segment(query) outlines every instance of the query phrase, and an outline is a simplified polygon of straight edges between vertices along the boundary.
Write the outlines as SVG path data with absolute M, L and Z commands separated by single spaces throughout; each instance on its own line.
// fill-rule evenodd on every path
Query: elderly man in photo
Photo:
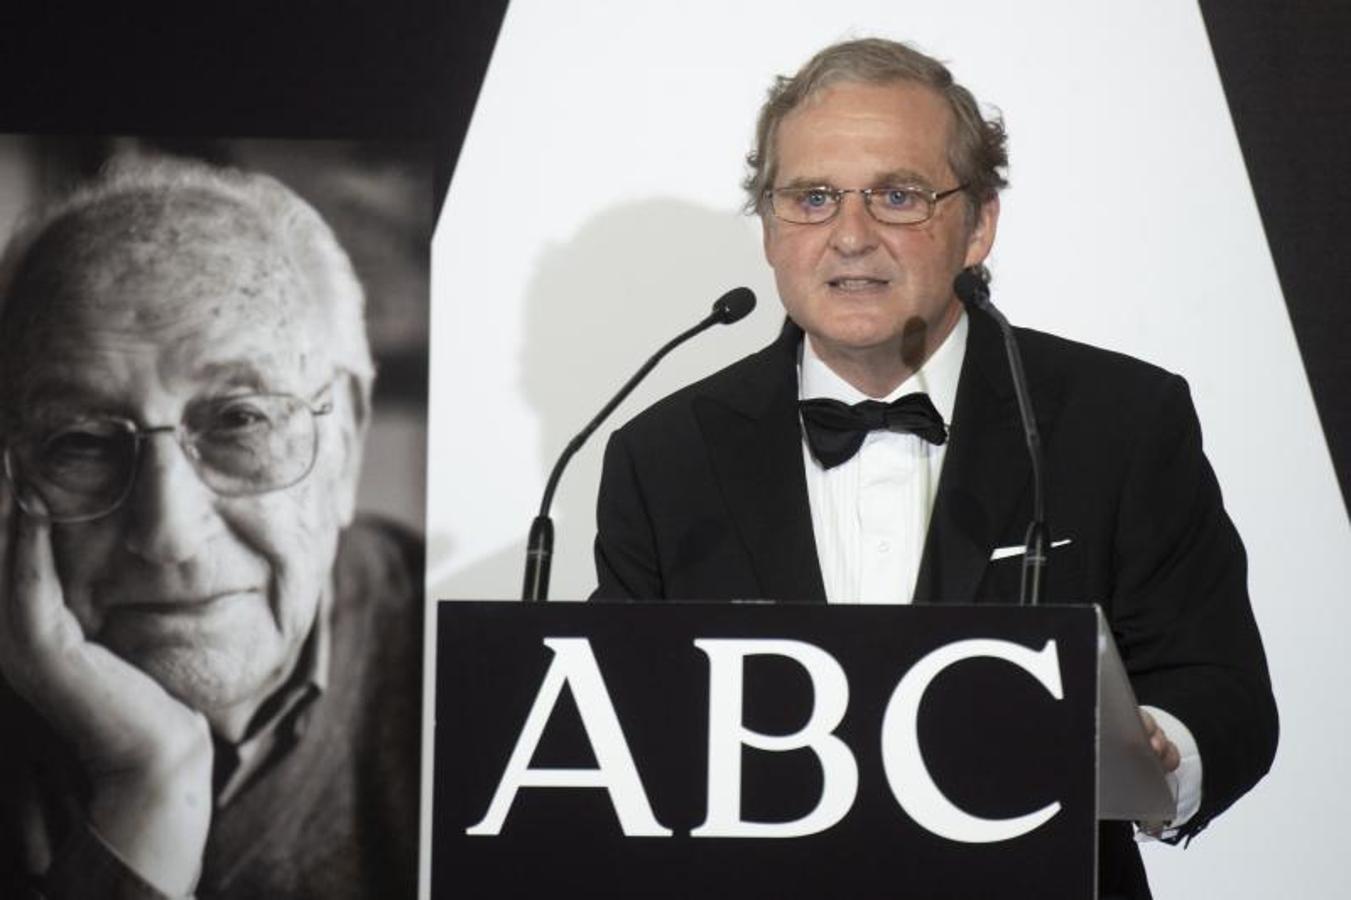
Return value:
M 0 436 L 5 471 L 0 509 L 0 895 L 58 898 L 306 898 L 413 897 L 417 870 L 421 558 L 419 540 L 384 524 L 354 519 L 353 507 L 374 373 L 363 320 L 364 293 L 333 233 L 313 209 L 272 178 L 164 159 L 122 162 L 37 217 L 12 240 L 0 274 Z
M 966 312 L 954 292 L 954 278 L 968 268 L 988 279 L 983 264 L 995 240 L 1007 156 L 1002 121 L 983 117 L 974 98 L 939 62 L 899 43 L 869 38 L 828 47 L 791 78 L 780 78 L 762 109 L 746 185 L 789 321 L 775 344 L 656 404 L 613 435 L 607 451 L 598 505 L 597 598 L 754 598 L 829 603 L 1016 602 L 1025 529 L 1031 517 L 1030 466 L 1000 334 L 988 316 Z M 1143 362 L 1028 330 L 1017 331 L 1048 461 L 1048 519 L 1054 531 L 1045 601 L 1101 603 L 1118 643 L 1156 753 L 1173 778 L 1180 814 L 1163 836 L 1189 838 L 1249 789 L 1269 767 L 1276 744 L 1276 716 L 1262 647 L 1248 601 L 1244 548 L 1223 508 L 1185 381 Z M 1103 897 L 1149 897 L 1148 885 L 1128 824 L 1101 823 L 1098 876 Z

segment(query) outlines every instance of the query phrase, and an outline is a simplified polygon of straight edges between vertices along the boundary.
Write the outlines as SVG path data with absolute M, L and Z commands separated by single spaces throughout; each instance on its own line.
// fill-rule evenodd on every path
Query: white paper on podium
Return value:
M 1098 760 L 1097 816 L 1098 820 L 1171 821 L 1176 815 L 1176 803 L 1161 763 L 1151 747 L 1138 711 L 1138 705 L 1113 638 L 1100 608 L 1096 608 L 1098 627 L 1098 720 L 1097 724 Z

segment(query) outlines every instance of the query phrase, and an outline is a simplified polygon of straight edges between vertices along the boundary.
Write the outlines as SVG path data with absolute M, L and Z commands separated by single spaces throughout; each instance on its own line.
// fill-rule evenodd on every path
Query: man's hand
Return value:
M 1139 709 L 1140 715 L 1151 745 L 1166 772 L 1174 772 L 1180 764 L 1181 760 L 1179 749 L 1169 738 L 1150 713 L 1143 709 Z
M 49 524 L 21 512 L 6 481 L 0 477 L 0 674 L 74 748 L 92 788 L 88 823 L 137 874 L 171 897 L 190 895 L 198 876 L 212 809 L 211 775 L 212 748 L 207 720 L 165 692 L 152 678 L 89 639 L 65 604 L 52 553 Z

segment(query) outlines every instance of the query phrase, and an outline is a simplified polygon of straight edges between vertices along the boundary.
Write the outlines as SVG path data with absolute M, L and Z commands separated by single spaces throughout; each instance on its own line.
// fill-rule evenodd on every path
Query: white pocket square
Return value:
M 1026 549 L 1024 545 L 1015 545 L 1011 546 L 994 548 L 989 560 L 994 561 L 1006 558 L 1023 555 Z M 1062 539 L 1064 540 L 1053 541 L 1050 545 L 1052 549 L 1064 546 L 1071 543 L 1073 539 Z

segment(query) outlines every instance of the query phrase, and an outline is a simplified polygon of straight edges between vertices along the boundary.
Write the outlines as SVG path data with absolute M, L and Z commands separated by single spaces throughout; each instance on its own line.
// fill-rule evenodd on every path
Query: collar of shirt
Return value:
M 802 443 L 808 495 L 819 562 L 828 602 L 895 603 L 911 600 L 946 445 L 935 446 L 911 434 L 882 431 L 868 434 L 855 457 L 827 471 L 812 457 L 804 435 Z M 882 400 L 887 402 L 916 391 L 926 392 L 950 427 L 966 348 L 969 324 L 964 311 L 950 334 L 921 367 Z M 830 369 L 815 353 L 808 337 L 803 338 L 799 367 L 799 398 L 825 397 L 852 404 L 869 398 Z
M 871 398 L 836 374 L 815 353 L 809 336 L 804 336 L 801 349 L 799 389 L 799 398 L 830 398 L 851 404 L 870 399 L 879 399 L 888 402 L 913 392 L 926 392 L 946 423 L 950 426 L 956 397 L 957 385 L 965 355 L 969 325 L 967 314 L 963 311 L 957 323 L 944 341 L 921 367 L 884 398 Z
M 224 806 L 236 797 L 250 781 L 278 758 L 301 737 L 309 710 L 329 684 L 333 622 L 333 591 L 330 583 L 321 596 L 313 626 L 302 647 L 293 671 L 280 688 L 261 705 L 243 740 L 237 743 L 216 740 L 215 782 L 217 806 Z

